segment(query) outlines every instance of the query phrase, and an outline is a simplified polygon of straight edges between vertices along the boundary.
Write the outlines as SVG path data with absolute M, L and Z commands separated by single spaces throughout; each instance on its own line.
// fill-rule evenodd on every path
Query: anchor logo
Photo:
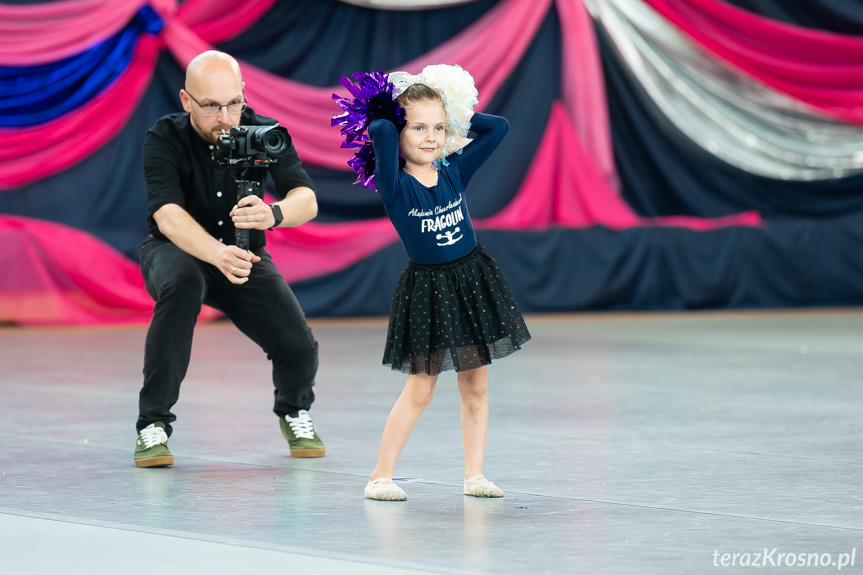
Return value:
M 440 240 L 446 238 L 447 241 L 443 243 L 437 243 L 438 246 L 444 246 L 451 245 L 455 243 L 461 239 L 464 235 L 460 235 L 454 239 L 453 237 L 456 233 L 460 231 L 460 227 L 456 227 L 453 231 L 449 231 L 442 234 L 438 234 L 435 236 L 437 240 Z

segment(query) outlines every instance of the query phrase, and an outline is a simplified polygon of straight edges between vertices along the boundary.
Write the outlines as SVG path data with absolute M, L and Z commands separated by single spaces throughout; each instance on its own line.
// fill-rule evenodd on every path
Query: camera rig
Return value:
M 250 195 L 264 196 L 261 190 L 267 175 L 266 169 L 288 150 L 290 143 L 290 137 L 286 129 L 277 124 L 266 126 L 233 126 L 229 133 L 224 132 L 218 137 L 213 153 L 213 157 L 220 167 L 228 167 L 237 184 L 237 204 L 243 198 Z M 235 233 L 236 245 L 242 249 L 249 249 L 249 236 L 250 230 L 237 228 Z

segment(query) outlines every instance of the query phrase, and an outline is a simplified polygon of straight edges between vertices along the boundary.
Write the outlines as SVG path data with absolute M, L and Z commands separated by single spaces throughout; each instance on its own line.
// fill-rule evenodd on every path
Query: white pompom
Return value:
M 425 84 L 439 92 L 442 96 L 447 116 L 447 140 L 441 158 L 458 151 L 470 142 L 467 136 L 474 107 L 478 102 L 478 94 L 472 75 L 458 65 L 437 64 L 426 66 L 418 76 L 399 71 L 391 72 L 388 76 L 394 86 L 393 97 L 397 97 L 410 86 L 417 83 Z
M 416 80 L 437 89 L 443 96 L 447 117 L 447 142 L 443 153 L 444 157 L 463 148 L 469 141 L 467 136 L 474 107 L 478 102 L 478 96 L 473 77 L 459 65 L 438 64 L 426 66 Z

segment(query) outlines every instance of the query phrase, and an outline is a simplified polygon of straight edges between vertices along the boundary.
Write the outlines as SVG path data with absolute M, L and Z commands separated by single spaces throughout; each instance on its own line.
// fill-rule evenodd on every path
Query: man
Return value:
M 222 311 L 247 336 L 260 346 L 272 362 L 276 413 L 293 457 L 322 457 L 326 451 L 308 412 L 314 399 L 313 386 L 318 365 L 317 345 L 297 300 L 264 248 L 266 229 L 301 225 L 316 216 L 317 204 L 311 180 L 303 169 L 293 144 L 268 169 L 281 200 L 269 206 L 256 194 L 237 200 L 237 183 L 229 169 L 220 167 L 213 155 L 218 136 L 237 125 L 271 125 L 276 121 L 258 115 L 246 105 L 240 67 L 231 56 L 213 50 L 195 56 L 186 69 L 185 88 L 178 93 L 185 112 L 169 115 L 158 120 L 145 136 L 143 155 L 150 237 L 140 245 L 141 267 L 147 290 L 156 303 L 145 343 L 144 382 L 139 398 L 138 438 L 133 458 L 137 467 L 159 467 L 174 464 L 167 442 L 175 416 L 171 413 L 190 360 L 193 331 L 202 303 Z M 234 246 L 236 229 L 249 230 L 249 250 Z

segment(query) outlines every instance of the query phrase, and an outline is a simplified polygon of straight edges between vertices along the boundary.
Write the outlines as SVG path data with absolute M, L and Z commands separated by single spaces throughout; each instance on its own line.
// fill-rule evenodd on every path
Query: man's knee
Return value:
M 205 294 L 206 284 L 203 276 L 197 268 L 176 270 L 173 274 L 162 279 L 157 285 L 153 285 L 152 290 L 155 295 L 154 299 L 158 302 L 169 300 L 199 306 Z

